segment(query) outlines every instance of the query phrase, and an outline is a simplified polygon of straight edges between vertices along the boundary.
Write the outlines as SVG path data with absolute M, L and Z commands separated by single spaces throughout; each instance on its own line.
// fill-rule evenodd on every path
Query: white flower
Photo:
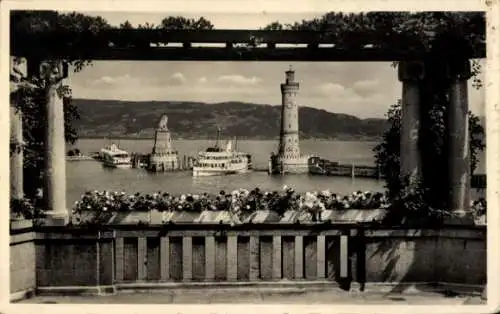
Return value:
M 122 190 L 121 195 L 125 195 L 125 191 L 124 193 Z
M 284 185 L 283 188 L 284 191 L 288 190 L 288 186 L 286 185 Z
M 73 204 L 78 205 L 79 203 L 79 201 L 75 201 L 75 203 Z
M 178 209 L 182 209 L 182 206 L 180 205 L 178 205 Z
M 88 204 L 87 209 L 91 209 L 91 206 L 89 205 Z
M 107 207 L 103 207 L 103 211 L 107 211 Z
M 185 201 L 186 199 L 186 195 L 182 194 L 184 195 L 181 195 L 180 199 L 181 201 Z
M 249 210 L 250 209 L 250 205 L 246 205 L 246 209 Z

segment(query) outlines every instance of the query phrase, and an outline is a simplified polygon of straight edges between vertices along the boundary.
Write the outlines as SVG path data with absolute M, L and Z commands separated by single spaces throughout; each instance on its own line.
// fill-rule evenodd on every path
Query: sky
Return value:
M 209 103 L 228 101 L 236 101 L 276 105 L 281 103 L 280 85 L 284 80 L 285 72 L 291 65 L 296 72 L 296 78 L 300 85 L 297 101 L 298 105 L 322 109 L 332 112 L 350 114 L 363 118 L 380 118 L 384 116 L 388 108 L 401 97 L 401 84 L 397 78 L 397 71 L 387 62 L 217 62 L 129 61 L 94 61 L 92 66 L 86 68 L 80 73 L 72 74 L 68 80 L 75 98 L 128 100 L 135 101 L 159 100 L 166 101 L 197 101 Z M 174 14 L 190 18 L 204 17 L 212 22 L 216 29 L 256 29 L 276 20 L 286 24 L 322 15 L 317 13 L 245 13 L 231 14 L 227 13 L 185 14 L 181 13 Z M 93 16 L 100 15 L 112 25 L 118 25 L 128 19 L 134 26 L 146 23 L 159 24 L 162 19 L 170 14 L 158 14 L 127 12 L 81 12 Z M 470 87 L 469 94 L 470 109 L 476 114 L 484 115 L 484 89 L 476 90 Z

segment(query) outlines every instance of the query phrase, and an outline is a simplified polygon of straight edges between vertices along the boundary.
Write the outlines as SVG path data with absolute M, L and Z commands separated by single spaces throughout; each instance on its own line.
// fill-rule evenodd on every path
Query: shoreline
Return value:
M 92 140 L 96 139 L 101 140 L 154 140 L 154 136 L 90 136 L 81 136 L 76 140 Z M 378 142 L 382 139 L 372 138 L 301 138 L 301 141 L 311 141 L 326 142 L 330 141 L 351 142 Z M 237 137 L 238 141 L 279 141 L 279 138 L 263 138 L 247 137 L 249 138 L 241 137 Z M 210 141 L 215 140 L 211 137 L 203 138 L 183 138 L 179 137 L 172 140 L 177 141 Z M 232 137 L 227 136 L 228 139 Z

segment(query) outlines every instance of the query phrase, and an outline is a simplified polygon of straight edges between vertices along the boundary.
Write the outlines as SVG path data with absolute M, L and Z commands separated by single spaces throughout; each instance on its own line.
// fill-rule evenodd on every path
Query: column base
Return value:
M 45 220 L 45 225 L 48 226 L 66 226 L 69 222 L 69 214 L 65 212 L 64 212 L 49 211 L 45 212 L 46 217 Z
M 483 300 L 487 300 L 487 287 L 486 284 L 481 294 L 481 299 Z
M 470 211 L 458 210 L 452 210 L 451 213 L 452 215 L 446 218 L 445 221 L 446 224 L 455 225 L 466 225 L 468 226 L 475 225 L 475 220 Z

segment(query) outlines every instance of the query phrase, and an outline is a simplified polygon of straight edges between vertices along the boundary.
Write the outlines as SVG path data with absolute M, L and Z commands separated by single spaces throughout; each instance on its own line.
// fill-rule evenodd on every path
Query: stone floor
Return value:
M 178 289 L 166 291 L 128 292 L 120 292 L 114 295 L 100 296 L 77 296 L 37 297 L 17 302 L 26 304 L 41 303 L 49 304 L 62 303 L 121 304 L 125 303 L 136 304 L 212 304 L 223 303 L 227 304 L 234 303 L 260 304 L 264 303 L 299 304 L 354 304 L 361 305 L 365 304 L 424 305 L 459 305 L 463 304 L 478 305 L 487 303 L 479 297 L 474 297 L 463 295 L 444 295 L 440 293 L 423 292 L 417 293 L 391 293 L 387 294 L 370 292 L 348 292 L 336 289 L 327 289 L 312 291 L 301 289 L 241 289 Z

